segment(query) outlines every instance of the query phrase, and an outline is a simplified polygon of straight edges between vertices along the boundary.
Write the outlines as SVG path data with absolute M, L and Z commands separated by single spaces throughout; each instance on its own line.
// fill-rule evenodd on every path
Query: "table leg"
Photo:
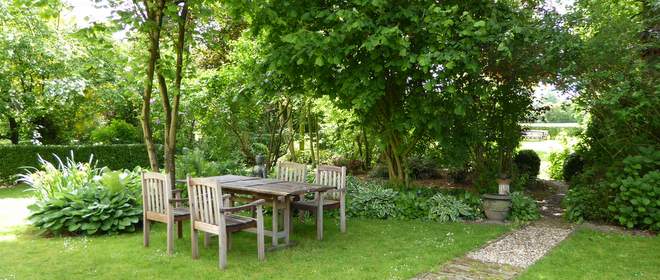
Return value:
M 273 199 L 272 229 L 272 245 L 277 247 L 278 243 L 278 239 L 277 235 L 279 226 L 278 223 L 279 218 L 278 217 L 278 201 L 277 199 Z
M 290 241 L 290 237 L 291 231 L 290 233 L 291 225 L 291 202 L 289 197 L 285 197 L 284 200 L 285 205 L 284 206 L 284 211 L 283 215 L 284 221 L 284 228 L 285 244 L 289 245 Z

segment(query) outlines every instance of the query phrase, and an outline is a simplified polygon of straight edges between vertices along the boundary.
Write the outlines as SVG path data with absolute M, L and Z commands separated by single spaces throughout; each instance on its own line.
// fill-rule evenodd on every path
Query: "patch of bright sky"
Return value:
M 113 17 L 112 8 L 108 7 L 102 0 L 98 3 L 92 0 L 62 0 L 66 3 L 71 6 L 71 10 L 62 15 L 68 20 L 73 19 L 78 27 L 82 28 L 90 26 L 93 22 L 106 22 Z M 541 100 L 543 96 L 554 95 L 563 102 L 569 98 L 560 92 L 552 85 L 540 83 L 535 89 L 534 96 Z M 553 8 L 560 14 L 564 14 L 569 10 L 570 6 L 574 4 L 575 0 L 546 0 L 545 3 L 546 7 Z M 119 41 L 124 39 L 126 35 L 126 30 L 117 32 L 113 36 L 114 39 Z

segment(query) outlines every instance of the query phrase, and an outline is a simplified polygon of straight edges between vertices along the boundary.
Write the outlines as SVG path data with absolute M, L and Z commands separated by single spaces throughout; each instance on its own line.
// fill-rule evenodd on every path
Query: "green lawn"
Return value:
M 644 237 L 615 234 L 607 234 L 584 229 L 578 231 L 558 246 L 547 256 L 528 269 L 519 279 L 647 279 L 660 279 L 660 237 Z
M 201 258 L 195 261 L 190 258 L 189 232 L 185 231 L 184 239 L 176 241 L 176 254 L 168 257 L 165 252 L 165 235 L 162 226 L 157 226 L 152 232 L 152 247 L 143 249 L 141 232 L 116 236 L 74 237 L 45 238 L 34 235 L 34 229 L 25 224 L 0 226 L 0 279 L 237 279 L 407 279 L 421 272 L 431 270 L 439 264 L 462 255 L 507 231 L 505 227 L 492 225 L 427 223 L 416 221 L 349 220 L 347 235 L 338 233 L 336 220 L 328 218 L 324 241 L 315 241 L 315 227 L 311 222 L 303 225 L 297 221 L 293 239 L 299 243 L 293 248 L 267 253 L 267 260 L 261 264 L 257 259 L 255 236 L 248 233 L 239 233 L 234 237 L 232 250 L 228 254 L 228 267 L 224 272 L 217 269 L 217 238 L 210 248 L 201 250 Z M 16 211 L 30 201 L 18 190 L 1 189 L 0 194 L 0 213 Z

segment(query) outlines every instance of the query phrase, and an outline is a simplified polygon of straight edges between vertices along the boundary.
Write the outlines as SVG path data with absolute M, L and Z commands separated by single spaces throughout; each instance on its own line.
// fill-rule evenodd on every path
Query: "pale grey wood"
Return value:
M 273 233 L 277 233 L 279 231 L 278 218 L 278 211 L 279 213 L 278 207 L 278 203 L 277 199 L 274 199 L 272 203 L 273 210 L 272 213 L 272 231 Z M 277 247 L 278 243 L 278 239 L 277 235 L 278 234 L 273 234 L 272 239 L 272 245 Z
M 307 168 L 305 164 L 301 164 L 292 162 L 278 162 L 276 169 L 276 174 L 278 179 L 286 181 L 299 182 L 305 182 L 306 180 Z
M 323 238 L 323 195 L 319 195 L 318 197 L 318 201 L 316 215 L 317 235 L 317 240 L 322 240 Z
M 346 232 L 346 202 L 345 198 L 346 188 L 346 167 L 341 167 L 325 165 L 319 165 L 315 172 L 315 184 L 329 187 L 325 193 L 320 189 L 315 194 L 314 202 L 317 208 L 313 210 L 309 208 L 312 202 L 303 200 L 293 203 L 293 208 L 302 211 L 307 210 L 316 213 L 317 234 L 317 238 L 322 239 L 323 235 L 323 220 L 323 213 L 318 212 L 323 210 L 323 204 L 326 198 L 336 201 L 339 201 L 340 223 L 340 232 Z
M 264 223 L 263 214 L 263 209 L 261 205 L 258 205 L 257 208 L 256 212 L 257 220 L 257 234 L 258 256 L 259 260 L 263 260 L 265 259 L 265 255 L 264 226 L 263 221 Z
M 285 196 L 284 201 L 284 209 L 283 213 L 284 225 L 283 224 L 285 239 L 284 241 L 286 245 L 290 243 L 291 223 L 291 207 L 290 198 Z
M 265 201 L 261 199 L 250 203 L 249 206 L 225 207 L 226 200 L 230 196 L 224 196 L 221 184 L 211 178 L 187 178 L 190 205 L 192 205 L 191 219 L 191 229 L 197 239 L 196 231 L 203 231 L 205 247 L 207 247 L 210 239 L 210 234 L 218 235 L 219 251 L 219 256 L 218 265 L 221 269 L 225 269 L 227 265 L 227 252 L 230 248 L 231 244 L 231 236 L 228 231 L 246 230 L 250 227 L 255 228 L 258 233 L 261 226 L 261 230 L 257 237 L 258 242 L 263 246 L 264 233 L 263 228 L 263 218 L 262 205 Z M 257 214 L 258 219 L 254 219 L 235 215 L 231 215 L 232 211 L 239 211 L 246 207 L 255 207 L 258 209 Z M 199 255 L 197 244 L 197 240 L 193 244 L 193 258 L 197 258 Z M 258 256 L 261 261 L 265 256 L 263 250 L 258 246 Z
M 210 241 L 211 237 L 209 233 L 205 232 L 204 231 L 203 238 L 203 242 L 204 248 L 208 248 L 210 245 Z
M 142 172 L 141 177 L 143 203 L 143 242 L 144 246 L 149 246 L 150 240 L 150 228 L 152 222 L 161 222 L 166 224 L 166 234 L 167 252 L 169 256 L 174 253 L 174 229 L 175 223 L 179 223 L 188 217 L 181 216 L 181 208 L 177 208 L 177 216 L 175 220 L 174 207 L 175 203 L 181 203 L 177 198 L 178 192 L 173 192 L 172 183 L 170 177 L 166 174 L 150 172 Z

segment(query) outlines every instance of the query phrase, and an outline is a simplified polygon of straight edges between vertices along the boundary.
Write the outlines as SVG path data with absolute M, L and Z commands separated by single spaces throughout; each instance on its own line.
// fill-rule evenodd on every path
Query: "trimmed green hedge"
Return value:
M 15 174 L 22 172 L 22 168 L 30 166 L 35 167 L 39 165 L 37 155 L 41 155 L 45 159 L 52 162 L 56 162 L 53 153 L 62 159 L 69 156 L 72 150 L 76 161 L 89 161 L 90 155 L 94 154 L 94 159 L 99 167 L 106 166 L 113 170 L 126 169 L 132 169 L 137 166 L 148 167 L 149 163 L 146 147 L 144 144 L 116 144 L 114 145 L 8 145 L 0 146 L 0 181 L 10 181 Z

